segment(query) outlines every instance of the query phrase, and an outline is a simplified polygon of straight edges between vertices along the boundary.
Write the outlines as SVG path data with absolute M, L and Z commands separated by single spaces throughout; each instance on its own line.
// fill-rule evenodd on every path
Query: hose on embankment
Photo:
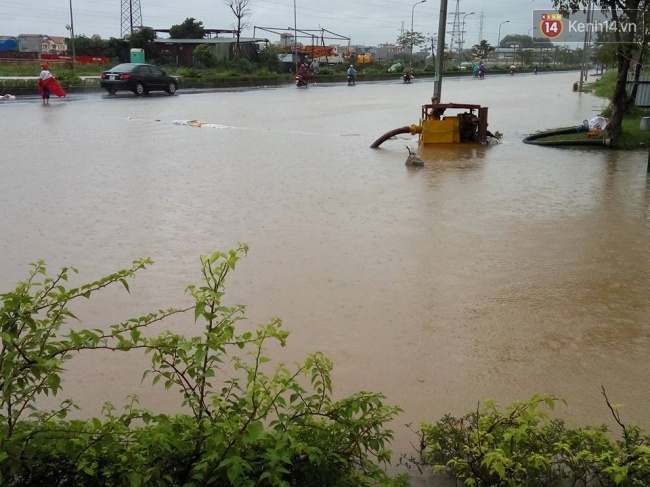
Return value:
M 538 139 L 559 135 L 571 134 L 580 132 L 580 127 L 571 127 L 571 128 L 552 130 L 531 135 L 522 140 L 524 143 L 528 144 L 544 146 L 597 146 L 612 147 L 611 139 L 574 140 L 539 141 Z
M 409 134 L 414 135 L 422 132 L 422 127 L 418 125 L 411 125 L 398 128 L 390 131 L 386 133 L 373 142 L 370 148 L 378 148 L 382 143 L 398 134 Z

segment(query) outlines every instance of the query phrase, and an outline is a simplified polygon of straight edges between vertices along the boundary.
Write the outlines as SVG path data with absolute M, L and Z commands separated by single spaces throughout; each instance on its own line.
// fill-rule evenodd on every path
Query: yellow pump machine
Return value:
M 377 148 L 385 141 L 399 134 L 409 134 L 414 135 L 419 134 L 419 144 L 451 144 L 462 143 L 483 144 L 487 142 L 487 138 L 492 135 L 488 130 L 488 108 L 476 104 L 442 103 L 423 104 L 419 124 L 401 127 L 384 134 L 372 144 L 370 148 Z
M 488 108 L 479 105 L 450 103 L 445 104 L 437 103 L 422 106 L 422 111 L 420 121 L 420 143 L 425 144 L 470 142 L 477 143 L 485 143 L 488 135 L 487 124 L 487 118 Z M 454 115 L 447 113 L 449 109 L 462 111 Z
M 444 54 L 445 24 L 447 16 L 447 0 L 441 0 L 437 53 L 436 57 L 437 61 L 434 83 L 434 93 L 431 104 L 426 104 L 422 106 L 419 124 L 402 127 L 391 131 L 383 135 L 372 144 L 370 148 L 377 148 L 382 143 L 395 135 L 403 133 L 419 134 L 419 144 L 453 144 L 462 143 L 485 144 L 489 136 L 493 136 L 488 130 L 488 108 L 475 104 L 453 103 L 440 103 Z

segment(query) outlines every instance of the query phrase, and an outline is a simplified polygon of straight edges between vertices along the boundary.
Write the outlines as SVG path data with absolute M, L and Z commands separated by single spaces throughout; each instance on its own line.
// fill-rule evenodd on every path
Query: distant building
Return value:
M 391 44 L 379 44 L 374 50 L 374 57 L 378 60 L 384 61 L 386 60 L 390 61 L 398 54 L 408 53 L 408 50 L 399 45 Z
M 42 48 L 42 53 L 55 54 L 65 54 L 67 51 L 67 45 L 65 37 L 53 36 L 47 36 L 43 39 Z
M 232 37 L 221 38 L 217 37 L 216 38 L 198 39 L 164 39 L 156 38 L 154 41 L 160 53 L 166 56 L 172 62 L 178 65 L 188 66 L 192 65 L 194 50 L 200 45 L 208 45 L 216 60 L 232 60 L 235 56 L 235 52 L 236 38 Z M 257 60 L 259 49 L 259 44 L 267 44 L 270 40 L 263 38 L 252 38 L 240 37 L 240 46 L 242 58 L 255 62 Z
M 49 54 L 65 54 L 67 51 L 67 47 L 66 38 L 57 36 L 51 36 L 39 34 L 20 34 L 18 37 L 20 51 L 25 52 L 35 52 L 39 55 L 44 53 Z
M 19 51 L 19 43 L 17 37 L 5 36 L 0 36 L 0 52 Z

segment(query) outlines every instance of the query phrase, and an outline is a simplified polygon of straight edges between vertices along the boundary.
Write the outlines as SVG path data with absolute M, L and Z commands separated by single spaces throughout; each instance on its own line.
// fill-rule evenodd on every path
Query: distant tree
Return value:
M 526 66 L 530 66 L 533 62 L 533 58 L 534 54 L 533 51 L 529 50 L 521 50 L 520 55 L 519 53 L 521 63 Z
M 616 64 L 617 48 L 613 38 L 613 33 L 606 33 L 602 32 L 597 34 L 596 39 L 596 45 L 592 48 L 593 56 L 592 54 L 593 60 L 597 63 L 611 66 Z
M 616 56 L 617 78 L 611 100 L 611 116 L 608 130 L 613 145 L 617 145 L 623 132 L 622 125 L 624 113 L 633 100 L 629 97 L 627 90 L 627 79 L 631 64 L 636 54 L 637 46 L 641 39 L 640 35 L 644 31 L 642 21 L 644 9 L 646 13 L 650 7 L 649 3 L 642 0 L 594 0 L 594 8 L 609 13 L 616 26 L 614 37 L 616 48 Z M 589 8 L 592 0 L 552 0 L 553 6 L 565 15 Z M 623 29 L 624 25 L 634 25 L 636 29 Z
M 209 46 L 205 44 L 201 44 L 195 48 L 192 54 L 192 60 L 195 67 L 212 67 L 216 64 L 216 59 Z
M 285 54 L 285 50 L 280 45 L 274 44 L 267 44 L 260 53 L 260 58 L 262 66 L 271 72 L 281 72 L 282 64 L 280 60 L 281 55 Z
M 506 35 L 500 42 L 499 47 L 509 47 L 512 45 L 516 45 L 520 48 L 530 48 L 534 47 L 533 40 L 531 36 L 525 35 Z
M 205 37 L 205 30 L 201 21 L 197 21 L 191 17 L 186 19 L 183 23 L 171 26 L 169 34 L 171 38 L 180 39 L 200 39 Z
M 143 27 L 135 31 L 131 35 L 128 40 L 131 48 L 141 48 L 144 50 L 146 59 L 155 60 L 158 56 L 158 51 L 154 41 L 157 36 L 155 31 L 149 27 Z
M 432 63 L 435 67 L 435 57 L 436 53 L 435 52 L 435 48 L 437 44 L 437 35 L 438 34 L 427 37 L 425 40 L 428 45 L 430 45 Z
M 472 46 L 472 55 L 476 58 L 482 60 L 486 59 L 488 57 L 489 53 L 495 50 L 495 47 L 490 45 L 486 40 L 482 40 L 479 44 Z
M 108 41 L 102 39 L 97 34 L 89 38 L 84 35 L 74 36 L 75 44 L 75 54 L 79 56 L 104 56 L 104 52 L 107 47 Z M 67 50 L 71 51 L 71 44 L 68 39 L 66 39 L 69 49 Z
M 237 20 L 235 28 L 236 32 L 235 59 L 239 59 L 241 56 L 241 52 L 240 39 L 243 28 L 247 26 L 246 18 L 250 15 L 249 0 L 224 0 L 226 5 L 231 9 Z
M 447 49 L 444 52 L 444 56 L 443 61 L 445 64 L 445 65 L 454 59 L 456 53 Z
M 126 53 L 128 50 L 128 42 L 122 39 L 112 37 L 106 42 L 106 46 L 103 52 L 103 56 L 114 60 L 118 60 L 122 61 L 125 59 Z
M 408 52 L 400 52 L 395 54 L 392 58 L 393 63 L 398 63 L 407 64 L 410 57 Z
M 410 49 L 412 45 L 414 47 L 422 46 L 428 43 L 428 39 L 420 32 L 413 32 L 407 31 L 398 37 L 396 43 L 400 46 L 405 49 Z

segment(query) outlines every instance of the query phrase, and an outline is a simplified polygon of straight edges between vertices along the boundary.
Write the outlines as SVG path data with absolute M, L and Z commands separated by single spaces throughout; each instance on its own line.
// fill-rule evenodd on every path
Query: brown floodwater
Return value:
M 29 263 L 43 258 L 52 272 L 65 265 L 75 265 L 87 281 L 128 266 L 134 258 L 151 256 L 157 264 L 131 282 L 132 295 L 115 288 L 75 308 L 83 327 L 97 327 L 162 308 L 189 303 L 183 289 L 199 279 L 198 255 L 247 243 L 251 250 L 229 282 L 226 301 L 246 304 L 253 324 L 278 315 L 292 333 L 286 349 L 271 351 L 277 359 L 291 363 L 318 349 L 333 359 L 336 397 L 360 390 L 380 391 L 405 410 L 396 423 L 395 451 L 408 451 L 415 438 L 402 424 L 436 420 L 446 413 L 465 414 L 489 397 L 504 403 L 550 392 L 568 401 L 557 412 L 575 425 L 612 421 L 600 393 L 603 385 L 612 401 L 623 404 L 622 420 L 649 428 L 650 262 L 650 195 L 646 151 L 568 150 L 524 145 L 521 138 L 537 130 L 576 125 L 598 113 L 604 101 L 570 90 L 577 73 L 445 79 L 443 101 L 489 105 L 491 130 L 505 133 L 501 144 L 485 148 L 425 148 L 419 152 L 426 161 L 425 168 L 405 168 L 406 146 L 417 148 L 416 138 L 407 135 L 385 142 L 378 151 L 368 146 L 388 130 L 418 122 L 420 107 L 432 97 L 432 81 L 366 83 L 260 89 L 141 97 L 77 94 L 43 107 L 36 98 L 0 103 L 1 153 L 0 272 L 1 293 L 26 277 Z M 123 405 L 128 392 L 138 393 L 142 405 L 166 412 L 178 410 L 179 398 L 140 382 L 143 360 L 116 354 L 85 354 L 72 361 L 64 383 L 64 396 L 76 398 L 87 415 L 97 415 L 104 400 Z M 166 326 L 189 334 L 198 331 L 190 316 Z M 216 125 L 210 128 L 175 125 L 172 121 L 193 119 Z

